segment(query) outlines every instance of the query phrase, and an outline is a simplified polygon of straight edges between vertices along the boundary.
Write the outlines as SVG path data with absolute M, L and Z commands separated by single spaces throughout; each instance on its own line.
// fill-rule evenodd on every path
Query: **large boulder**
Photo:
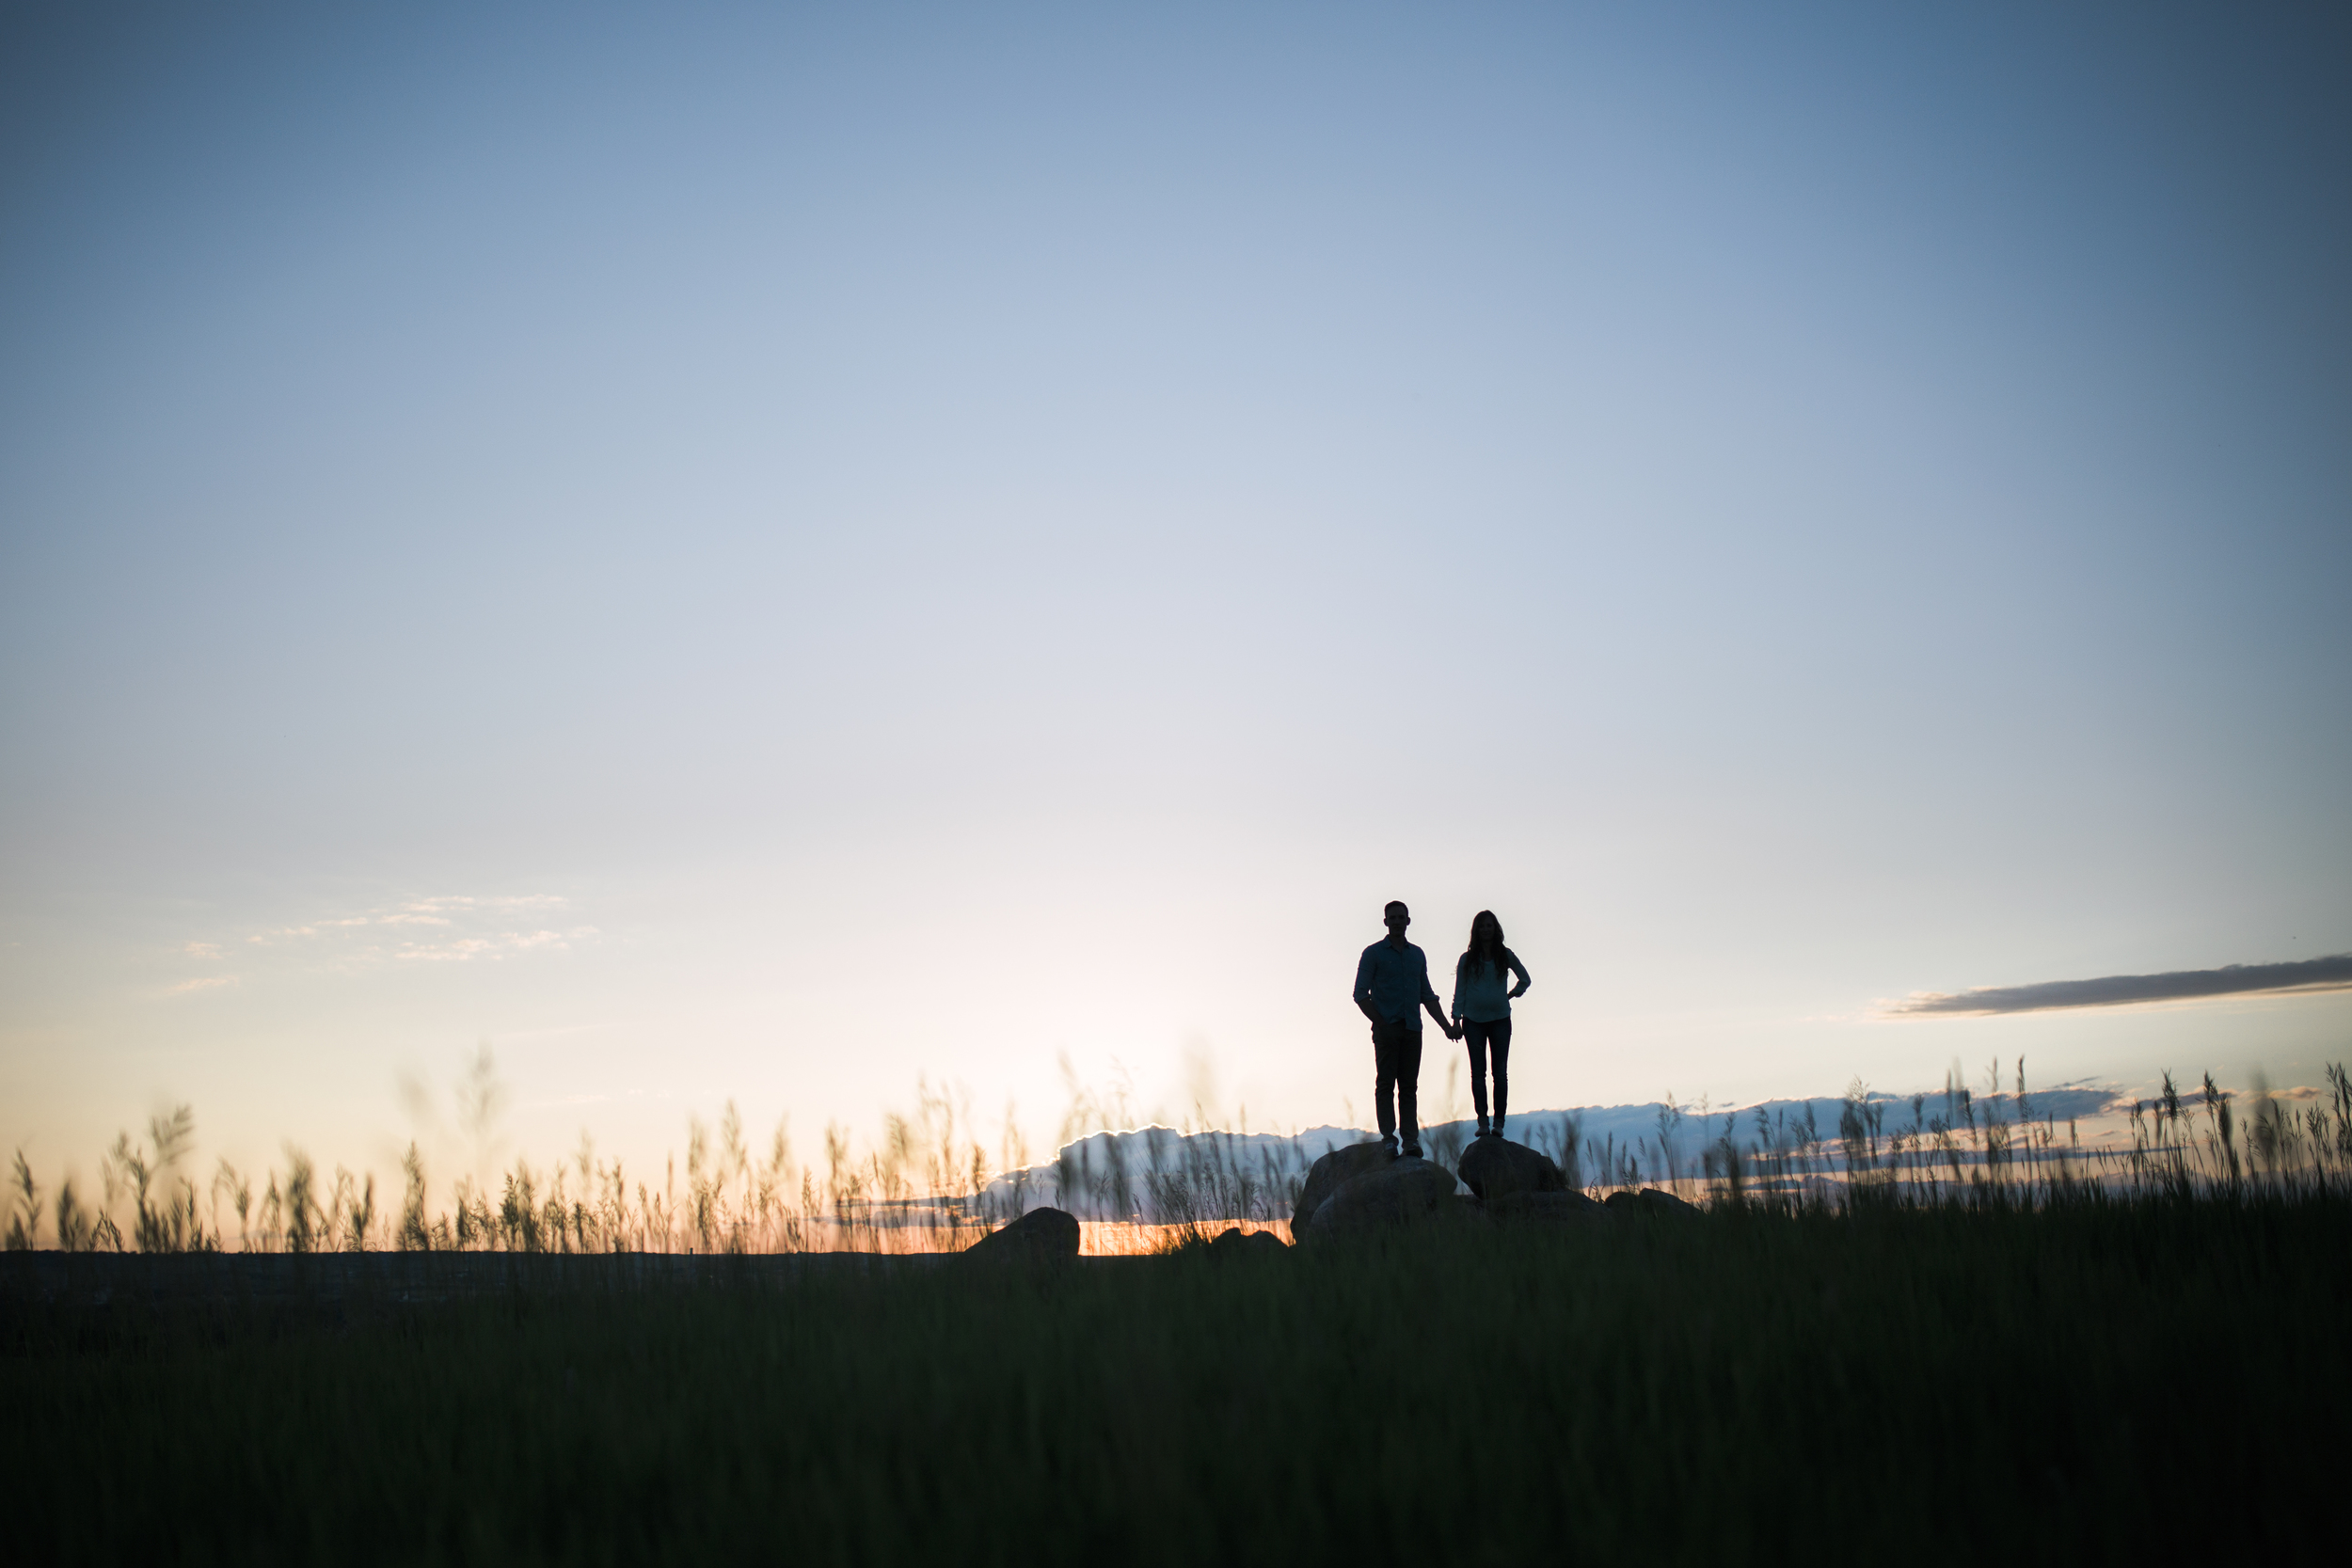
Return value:
M 1461 1181 L 1485 1201 L 1517 1193 L 1560 1193 L 1568 1189 L 1565 1174 L 1549 1157 L 1529 1147 L 1498 1136 L 1473 1137 L 1456 1164 Z
M 1612 1217 L 1609 1207 L 1581 1193 L 1570 1191 L 1546 1192 L 1510 1192 L 1483 1201 L 1483 1212 L 1495 1220 L 1512 1223 L 1529 1222 L 1573 1226 L 1606 1222 Z
M 1363 1173 L 1341 1184 L 1315 1212 L 1309 1230 L 1316 1242 L 1336 1236 L 1377 1230 L 1456 1214 L 1454 1176 L 1441 1165 L 1418 1157 L 1398 1159 L 1383 1168 Z
M 1082 1230 L 1076 1218 L 1062 1210 L 1046 1207 L 1032 1210 L 967 1247 L 965 1256 L 991 1258 L 1022 1258 L 1057 1260 L 1079 1256 Z
M 1318 1209 L 1346 1181 L 1367 1173 L 1387 1168 L 1396 1158 L 1383 1142 L 1360 1143 L 1333 1149 L 1315 1161 L 1310 1169 L 1294 1210 L 1293 1241 L 1303 1240 Z
M 1623 1213 L 1697 1215 L 1703 1212 L 1670 1192 L 1653 1188 L 1645 1188 L 1639 1191 L 1622 1190 L 1610 1194 L 1605 1201 L 1609 1211 Z

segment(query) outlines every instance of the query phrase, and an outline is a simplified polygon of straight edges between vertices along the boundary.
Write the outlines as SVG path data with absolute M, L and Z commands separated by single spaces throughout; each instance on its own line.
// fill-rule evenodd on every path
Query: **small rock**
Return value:
M 1395 1160 L 1384 1143 L 1375 1141 L 1336 1148 L 1317 1159 L 1309 1170 L 1293 1215 L 1293 1240 L 1303 1240 L 1315 1213 L 1344 1182 L 1368 1172 L 1385 1169 Z
M 1026 1257 L 1046 1259 L 1074 1259 L 1080 1252 L 1081 1227 L 1075 1216 L 1056 1208 L 1044 1207 L 1030 1211 L 967 1247 L 965 1256 Z
M 1511 1192 L 1484 1201 L 1484 1211 L 1497 1221 L 1583 1224 L 1607 1221 L 1611 1216 L 1609 1208 L 1577 1191 L 1528 1192 Z
M 1658 1214 L 1672 1213 L 1691 1215 L 1698 1214 L 1703 1212 L 1673 1194 L 1660 1189 L 1645 1188 L 1638 1192 L 1622 1190 L 1610 1194 L 1605 1202 L 1611 1211 L 1619 1212 Z
M 1567 1183 L 1564 1172 L 1549 1157 L 1529 1147 L 1500 1137 L 1474 1137 L 1459 1158 L 1457 1168 L 1462 1182 L 1484 1200 L 1517 1193 L 1554 1193 L 1566 1191 Z
M 1216 1237 L 1207 1244 L 1211 1253 L 1219 1256 L 1273 1256 L 1289 1250 L 1279 1237 L 1269 1231 L 1246 1231 L 1235 1226 Z
M 1379 1169 L 1361 1174 L 1341 1184 L 1315 1212 L 1310 1231 L 1318 1242 L 1328 1236 L 1378 1229 L 1454 1212 L 1455 1178 L 1442 1166 L 1421 1158 L 1401 1158 Z

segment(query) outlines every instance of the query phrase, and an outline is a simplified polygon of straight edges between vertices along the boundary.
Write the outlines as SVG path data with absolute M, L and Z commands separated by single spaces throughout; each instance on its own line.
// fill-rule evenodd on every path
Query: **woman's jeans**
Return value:
M 1503 1123 L 1507 1101 L 1507 1063 L 1513 1021 L 1507 1018 L 1485 1022 L 1464 1020 L 1464 1032 L 1470 1064 L 1473 1104 L 1482 1128 L 1487 1123 L 1488 1107 L 1486 1079 L 1488 1053 L 1491 1048 L 1493 1085 L 1493 1126 L 1500 1131 Z

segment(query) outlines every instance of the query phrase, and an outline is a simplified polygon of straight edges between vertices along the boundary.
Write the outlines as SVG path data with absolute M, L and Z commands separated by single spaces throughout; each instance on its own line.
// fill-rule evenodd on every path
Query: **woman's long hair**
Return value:
M 1505 968 L 1508 953 L 1499 918 L 1490 911 L 1481 911 L 1473 917 L 1466 957 L 1473 973 L 1482 966 L 1491 966 L 1499 974 Z

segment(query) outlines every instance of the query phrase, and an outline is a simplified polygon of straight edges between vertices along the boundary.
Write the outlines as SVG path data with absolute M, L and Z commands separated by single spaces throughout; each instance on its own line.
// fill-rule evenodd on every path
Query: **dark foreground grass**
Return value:
M 2352 1212 L 2337 1200 L 2083 1203 L 2039 1212 L 1945 1211 L 1629 1219 L 1592 1233 L 1429 1230 L 1332 1254 L 1105 1259 L 1040 1271 L 969 1260 L 812 1275 L 787 1286 L 536 1287 L 428 1307 L 354 1298 L 337 1307 L 5 1306 L 0 1480 L 17 1560 L 1222 1562 L 1428 1560 L 1444 1562 L 2148 1559 L 2195 1544 L 2312 1556 L 2344 1551 Z

